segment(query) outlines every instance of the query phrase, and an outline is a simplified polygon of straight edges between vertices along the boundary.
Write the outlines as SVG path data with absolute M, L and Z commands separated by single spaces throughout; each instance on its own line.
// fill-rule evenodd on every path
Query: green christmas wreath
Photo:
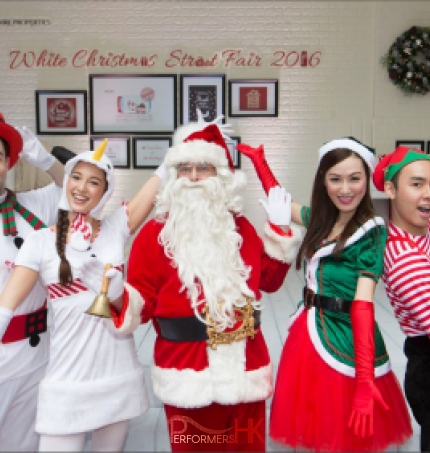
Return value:
M 391 45 L 387 54 L 381 58 L 381 63 L 387 68 L 389 79 L 407 94 L 420 94 L 424 95 L 430 91 L 430 28 L 424 27 L 413 26 L 397 38 L 395 42 Z

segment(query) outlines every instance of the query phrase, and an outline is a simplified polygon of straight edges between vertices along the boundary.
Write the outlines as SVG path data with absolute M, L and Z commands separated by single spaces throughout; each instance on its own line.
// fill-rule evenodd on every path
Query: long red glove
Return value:
M 263 186 L 264 190 L 267 196 L 270 189 L 276 186 L 280 186 L 277 180 L 269 166 L 265 158 L 263 145 L 261 145 L 257 148 L 253 148 L 247 144 L 241 143 L 236 146 L 237 150 L 249 158 L 250 158 L 254 166 L 258 176 Z
M 374 306 L 371 302 L 359 300 L 354 300 L 351 309 L 351 319 L 354 345 L 355 361 L 355 389 L 351 415 L 349 421 L 349 427 L 353 428 L 354 434 L 362 438 L 373 435 L 373 426 L 374 404 L 376 400 L 385 410 L 389 409 L 374 381 L 374 357 L 375 353 L 374 334 L 375 330 L 374 317 Z

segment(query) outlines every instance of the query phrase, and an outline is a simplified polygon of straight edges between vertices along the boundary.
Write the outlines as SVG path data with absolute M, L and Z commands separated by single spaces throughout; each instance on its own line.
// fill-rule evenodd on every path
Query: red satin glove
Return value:
M 374 356 L 375 352 L 374 335 L 374 307 L 373 303 L 359 300 L 354 300 L 351 309 L 351 319 L 354 345 L 355 361 L 355 389 L 351 413 L 348 426 L 353 429 L 355 435 L 363 438 L 373 435 L 374 407 L 375 401 L 380 404 L 385 411 L 389 409 L 374 381 Z
M 280 186 L 277 180 L 269 166 L 265 158 L 263 145 L 261 145 L 257 148 L 254 148 L 246 144 L 243 143 L 236 145 L 236 149 L 243 154 L 249 158 L 252 162 L 254 166 L 258 176 L 263 186 L 264 191 L 268 196 L 269 190 L 273 187 Z

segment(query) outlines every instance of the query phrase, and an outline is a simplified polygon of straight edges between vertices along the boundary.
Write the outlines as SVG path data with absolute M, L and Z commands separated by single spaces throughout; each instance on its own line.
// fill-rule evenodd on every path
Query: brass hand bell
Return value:
M 87 314 L 99 317 L 106 318 L 112 318 L 112 317 L 109 305 L 109 300 L 107 295 L 110 279 L 104 275 L 102 281 L 101 287 L 99 295 L 97 295 L 92 304 L 85 312 Z M 104 274 L 113 267 L 112 264 L 109 263 L 105 265 Z

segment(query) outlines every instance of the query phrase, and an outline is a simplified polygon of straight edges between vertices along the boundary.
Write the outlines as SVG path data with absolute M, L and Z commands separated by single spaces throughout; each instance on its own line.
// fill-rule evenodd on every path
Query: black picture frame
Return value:
M 90 74 L 89 78 L 90 108 L 90 126 L 91 134 L 171 134 L 177 127 L 177 74 L 170 74 Z
M 156 169 L 163 161 L 167 151 L 172 145 L 172 136 L 139 136 L 132 138 L 133 147 L 133 167 L 136 169 Z
M 130 137 L 122 136 L 106 136 L 90 136 L 90 146 L 91 150 L 95 150 L 101 143 L 106 137 L 108 139 L 108 143 L 104 153 L 111 161 L 115 168 L 122 169 L 130 169 Z
M 234 166 L 234 168 L 239 169 L 241 168 L 241 153 L 236 149 L 236 145 L 240 143 L 241 143 L 241 138 L 238 136 L 232 136 L 225 140 L 225 141 L 230 151 Z
M 225 74 L 180 74 L 180 124 L 182 125 L 197 121 L 197 108 L 201 111 L 206 122 L 210 122 L 220 115 L 225 115 Z
M 228 117 L 278 117 L 278 79 L 230 79 L 228 83 L 229 87 L 228 92 Z
M 423 140 L 396 140 L 395 144 L 396 148 L 399 146 L 404 146 L 413 148 L 418 149 L 424 152 L 425 152 L 425 141 Z
M 39 135 L 83 135 L 87 134 L 87 90 L 35 90 L 35 96 L 36 118 L 36 133 Z

